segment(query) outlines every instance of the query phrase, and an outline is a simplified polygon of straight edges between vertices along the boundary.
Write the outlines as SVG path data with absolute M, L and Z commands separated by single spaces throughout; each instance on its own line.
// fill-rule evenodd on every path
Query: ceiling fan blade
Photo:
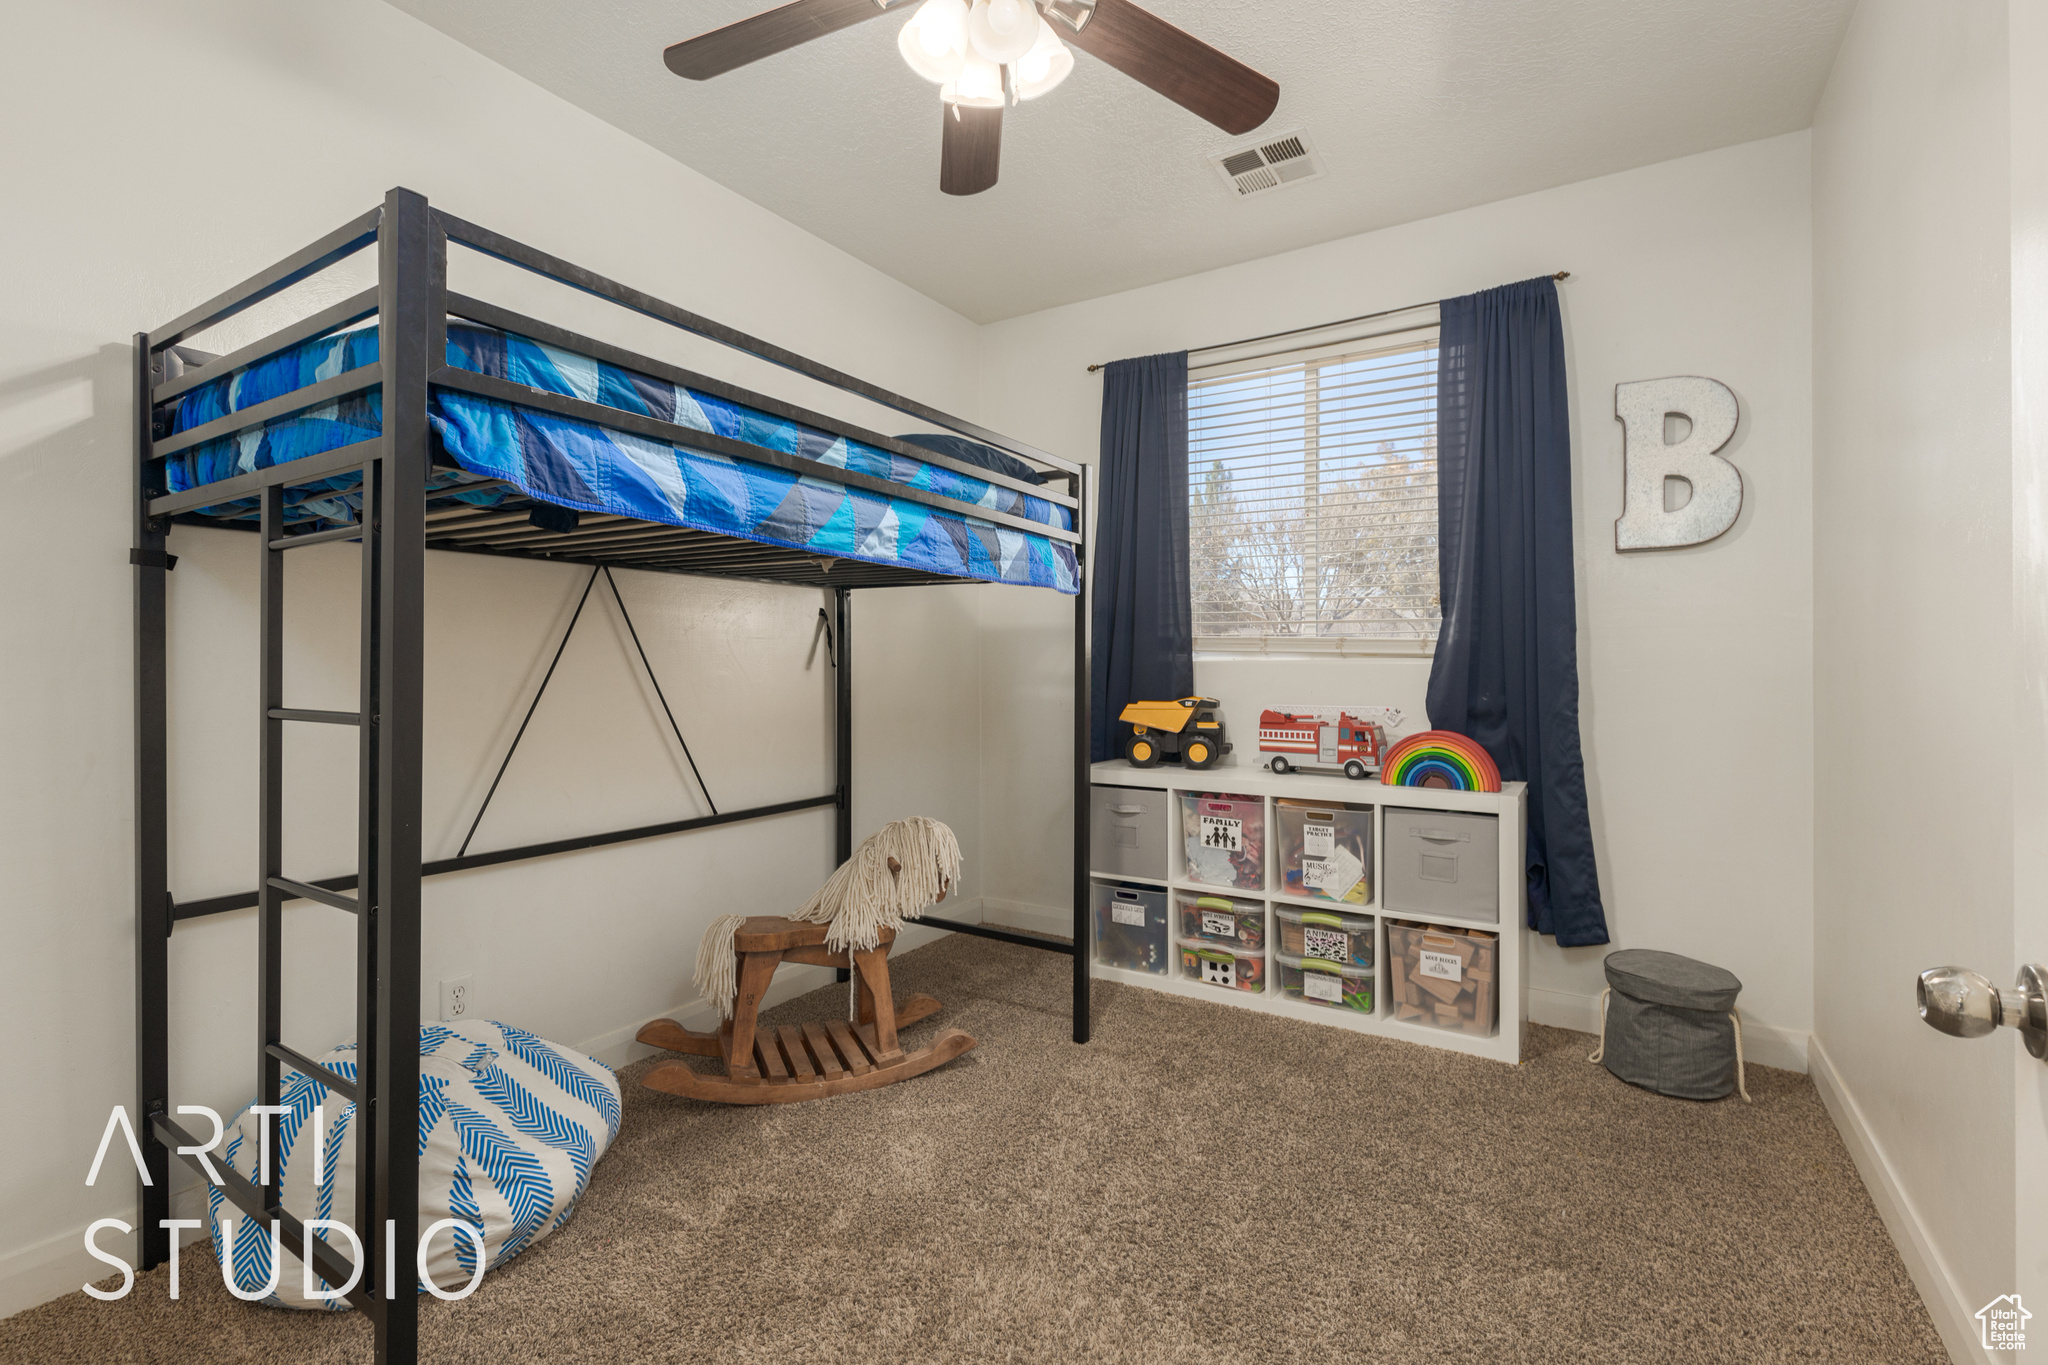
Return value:
M 665 48 L 664 61 L 672 72 L 688 79 L 703 81 L 877 16 L 902 0 L 793 0 L 776 8 Z
M 997 184 L 1003 109 L 959 106 L 955 118 L 955 106 L 942 104 L 944 127 L 942 147 L 941 190 L 948 195 L 969 196 L 986 190 Z
M 1060 37 L 1232 134 L 1247 133 L 1262 124 L 1274 112 L 1280 92 L 1277 83 L 1128 0 L 1098 0 L 1078 33 L 1062 22 L 1054 27 Z

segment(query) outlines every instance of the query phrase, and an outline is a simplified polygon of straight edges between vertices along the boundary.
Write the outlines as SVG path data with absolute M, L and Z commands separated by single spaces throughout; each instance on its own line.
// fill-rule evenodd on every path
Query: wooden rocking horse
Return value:
M 706 1101 L 739 1104 L 795 1102 L 887 1085 L 931 1070 L 975 1047 L 976 1039 L 959 1029 L 946 1029 L 929 1047 L 906 1053 L 897 1031 L 938 1011 L 941 1002 L 921 992 L 898 1004 L 892 995 L 887 958 L 904 918 L 945 897 L 958 875 L 960 853 L 951 829 L 936 821 L 918 818 L 890 823 L 865 842 L 796 916 L 722 917 L 705 933 L 695 974 L 700 993 L 717 1004 L 724 1021 L 717 1033 L 690 1031 L 668 1017 L 649 1022 L 637 1035 L 639 1041 L 675 1052 L 723 1059 L 724 1077 L 696 1071 L 680 1060 L 667 1061 L 649 1070 L 642 1083 L 653 1090 Z M 777 966 L 785 962 L 849 968 L 854 976 L 856 1003 L 853 1020 L 762 1028 L 757 1017 Z

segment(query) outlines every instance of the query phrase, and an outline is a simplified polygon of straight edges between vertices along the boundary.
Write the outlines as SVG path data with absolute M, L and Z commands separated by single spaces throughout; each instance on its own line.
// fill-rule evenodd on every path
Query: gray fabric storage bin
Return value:
M 1498 822 L 1494 815 L 1389 806 L 1384 815 L 1382 905 L 1390 912 L 1426 919 L 1436 916 L 1451 916 L 1490 923 L 1500 922 Z
M 1097 784 L 1091 788 L 1091 844 L 1089 854 L 1089 871 L 1164 881 L 1167 876 L 1167 826 L 1168 796 L 1166 791 Z
M 1601 1048 L 1593 1055 L 1617 1078 L 1664 1095 L 1699 1100 L 1720 1099 L 1742 1088 L 1739 1024 L 1733 1012 L 1742 984 L 1730 971 L 1673 953 L 1639 949 L 1614 952 L 1604 962 L 1609 987 L 1605 996 Z

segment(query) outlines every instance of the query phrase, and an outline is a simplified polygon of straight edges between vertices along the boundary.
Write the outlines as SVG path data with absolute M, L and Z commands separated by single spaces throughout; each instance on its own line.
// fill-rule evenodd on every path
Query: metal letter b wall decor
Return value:
M 1676 376 L 1616 385 L 1616 416 L 1624 425 L 1624 509 L 1615 526 L 1617 551 L 1684 547 L 1712 540 L 1733 527 L 1743 503 L 1743 480 L 1736 466 L 1716 454 L 1736 432 L 1740 412 L 1734 392 L 1717 380 L 1695 376 Z M 1665 510 L 1666 479 L 1679 478 L 1690 486 L 1690 499 L 1675 510 Z M 1690 423 L 1690 432 L 1680 440 L 1666 443 L 1666 419 L 1669 414 L 1683 415 Z

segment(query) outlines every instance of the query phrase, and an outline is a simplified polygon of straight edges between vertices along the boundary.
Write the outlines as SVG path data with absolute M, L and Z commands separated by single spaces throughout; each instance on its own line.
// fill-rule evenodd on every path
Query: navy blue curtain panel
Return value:
M 1465 734 L 1489 750 L 1505 779 L 1528 783 L 1528 925 L 1568 947 L 1609 942 L 1590 830 L 1580 737 L 1568 396 L 1559 302 L 1554 280 L 1543 277 L 1441 302 L 1438 408 L 1439 543 L 1442 624 L 1426 697 L 1431 725 Z
M 1178 698 L 1193 693 L 1191 597 L 1189 567 L 1187 352 L 1115 361 L 1105 367 L 1099 466 L 1099 504 L 1090 575 L 1092 587 L 1091 747 L 1095 762 L 1120 757 L 1122 728 L 1116 719 L 1129 701 Z

